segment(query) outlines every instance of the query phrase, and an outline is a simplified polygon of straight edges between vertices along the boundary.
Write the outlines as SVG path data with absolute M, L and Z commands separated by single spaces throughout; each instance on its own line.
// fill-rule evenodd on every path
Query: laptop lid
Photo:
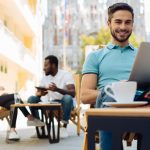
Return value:
M 140 45 L 135 61 L 129 78 L 129 81 L 136 81 L 138 86 L 138 89 L 147 89 L 145 88 L 150 87 L 150 42 L 142 42 Z

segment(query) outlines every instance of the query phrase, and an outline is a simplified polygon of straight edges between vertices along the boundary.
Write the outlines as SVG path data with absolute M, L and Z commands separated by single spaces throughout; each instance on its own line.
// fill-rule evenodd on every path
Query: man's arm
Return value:
M 84 74 L 82 78 L 81 85 L 81 89 L 80 98 L 82 102 L 82 103 L 87 104 L 95 104 L 97 96 L 99 95 L 99 91 L 97 89 L 97 75 L 95 74 Z
M 62 89 L 58 88 L 57 92 L 58 92 L 64 95 L 67 94 L 73 96 L 71 97 L 75 97 L 75 88 L 74 84 L 68 84 L 67 86 L 67 90 Z
M 52 91 L 57 92 L 64 95 L 67 94 L 73 96 L 71 97 L 75 97 L 75 88 L 74 84 L 70 84 L 66 85 L 67 89 L 62 89 L 57 87 L 55 83 L 51 83 L 47 89 Z

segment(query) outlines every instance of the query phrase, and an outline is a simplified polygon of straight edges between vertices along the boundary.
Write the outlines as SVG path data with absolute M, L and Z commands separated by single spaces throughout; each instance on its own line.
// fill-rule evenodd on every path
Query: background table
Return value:
M 55 143 L 59 142 L 60 136 L 60 116 L 61 108 L 61 104 L 57 103 L 43 104 L 32 104 L 26 103 L 28 104 L 15 104 L 11 105 L 11 112 L 13 112 L 13 109 L 16 108 L 29 106 L 30 107 L 36 107 L 40 109 L 41 109 L 42 113 L 41 118 L 42 116 L 41 120 L 45 122 L 46 124 L 48 134 L 46 136 L 45 132 L 44 127 L 40 127 L 42 131 L 42 134 L 40 134 L 39 127 L 36 127 L 37 134 L 39 138 L 44 138 L 48 137 L 49 138 L 49 142 L 51 143 Z M 57 122 L 57 130 L 55 129 L 54 120 L 54 111 L 57 111 L 58 113 L 57 120 L 56 118 Z M 57 135 L 56 133 L 57 131 Z

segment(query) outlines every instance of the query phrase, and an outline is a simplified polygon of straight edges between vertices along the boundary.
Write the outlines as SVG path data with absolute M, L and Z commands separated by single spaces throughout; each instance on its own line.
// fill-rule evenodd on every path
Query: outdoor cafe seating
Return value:
M 80 120 L 80 109 L 81 111 L 80 102 L 80 97 L 79 99 L 80 93 L 80 87 L 81 75 L 79 74 L 75 74 L 74 77 L 75 84 L 76 96 L 76 107 L 72 110 L 70 120 L 71 121 L 76 125 L 77 135 L 81 135 L 80 134 L 81 131 L 79 130 L 84 130 L 84 127 L 81 125 Z M 0 113 L 0 119 L 4 120 L 2 119 L 6 118 L 8 122 L 9 125 L 10 123 L 10 111 L 5 109 L 6 108 L 2 108 L 1 106 Z M 42 133 L 41 134 L 39 128 L 36 127 L 37 134 L 39 138 L 42 137 L 47 137 L 45 130 L 46 129 L 42 129 Z M 43 117 L 41 119 L 43 120 L 45 116 L 43 113 L 43 111 L 41 108 L 41 115 L 39 116 Z M 53 111 L 55 116 L 56 117 L 58 118 L 58 111 L 54 111 L 56 110 Z M 21 107 L 28 106 L 28 104 L 27 104 L 25 104 Z M 16 107 L 18 106 L 14 106 L 12 107 Z M 18 107 L 20 107 L 19 105 Z

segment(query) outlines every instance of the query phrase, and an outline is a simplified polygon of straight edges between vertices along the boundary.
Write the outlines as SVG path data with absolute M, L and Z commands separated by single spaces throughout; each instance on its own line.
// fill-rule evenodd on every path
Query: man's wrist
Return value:
M 41 95 L 36 93 L 37 98 L 38 97 L 41 97 Z
M 100 94 L 101 96 L 101 91 L 99 90 L 97 90 L 97 98 Z

